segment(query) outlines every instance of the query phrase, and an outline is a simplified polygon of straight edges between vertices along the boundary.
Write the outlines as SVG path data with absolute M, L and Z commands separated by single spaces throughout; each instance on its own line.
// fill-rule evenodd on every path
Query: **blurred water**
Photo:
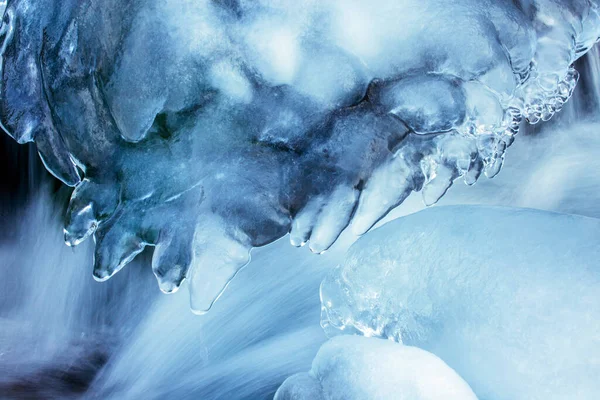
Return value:
M 63 245 L 61 218 L 69 192 L 66 188 L 59 189 L 33 156 L 31 148 L 12 149 L 12 144 L 4 144 L 2 195 L 0 258 L 0 399 L 39 398 L 158 399 L 169 397 L 180 399 L 270 399 L 278 385 L 290 374 L 307 370 L 318 348 L 326 339 L 319 325 L 318 286 L 324 275 L 335 265 L 354 238 L 346 233 L 332 250 L 321 256 L 312 255 L 307 249 L 292 249 L 286 238 L 253 252 L 253 262 L 240 273 L 210 313 L 198 317 L 189 312 L 186 288 L 170 296 L 160 294 L 149 267 L 149 254 L 144 254 L 107 283 L 96 283 L 91 276 L 91 251 L 85 244 L 74 250 Z M 504 170 L 493 180 L 483 180 L 474 187 L 469 188 L 457 182 L 440 204 L 476 203 L 532 207 L 600 217 L 600 145 L 599 124 L 595 119 L 600 108 L 600 58 L 597 48 L 578 63 L 582 78 L 575 96 L 559 117 L 539 128 L 527 130 L 508 152 Z M 387 219 L 394 218 L 423 208 L 418 193 L 408 200 Z

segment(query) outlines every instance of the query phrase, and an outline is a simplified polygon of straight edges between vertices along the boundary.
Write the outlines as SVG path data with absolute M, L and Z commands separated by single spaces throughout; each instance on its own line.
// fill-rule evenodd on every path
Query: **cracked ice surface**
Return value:
M 570 65 L 596 42 L 600 32 L 596 1 L 572 0 L 493 1 L 489 0 L 330 1 L 162 0 L 13 0 L 7 2 L 1 30 L 2 44 L 0 115 L 3 127 L 19 142 L 35 141 L 44 165 L 63 182 L 75 187 L 66 217 L 65 241 L 74 246 L 93 234 L 96 245 L 94 275 L 99 281 L 110 278 L 147 246 L 156 246 L 152 266 L 162 291 L 174 292 L 186 277 L 190 283 L 192 309 L 205 312 L 248 259 L 251 248 L 269 243 L 289 233 L 292 244 L 320 253 L 328 249 L 351 222 L 354 233 L 363 234 L 413 191 L 422 191 L 425 204 L 434 204 L 459 177 L 471 185 L 483 174 L 496 176 L 522 119 L 532 123 L 551 118 L 571 96 L 578 74 Z
M 534 210 L 491 207 L 453 206 L 428 209 L 388 223 L 362 237 L 351 247 L 342 264 L 321 285 L 322 325 L 329 334 L 354 333 L 385 338 L 427 350 L 440 357 L 470 385 L 480 399 L 596 399 L 600 389 L 597 377 L 600 372 L 600 312 L 597 297 L 600 286 L 599 249 L 595 240 L 600 233 L 600 224 L 597 219 Z
M 313 362 L 311 370 L 307 373 L 300 373 L 287 378 L 277 392 L 274 400 L 331 400 L 335 399 L 354 400 L 366 399 L 377 400 L 395 399 L 400 400 L 473 400 L 477 399 L 469 386 L 455 372 L 436 356 L 418 348 L 401 345 L 385 340 L 355 336 L 341 336 L 333 338 L 322 346 Z

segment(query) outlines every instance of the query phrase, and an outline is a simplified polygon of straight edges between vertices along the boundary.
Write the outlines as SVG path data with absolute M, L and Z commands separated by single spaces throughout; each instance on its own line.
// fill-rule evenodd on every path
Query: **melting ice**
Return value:
M 483 172 L 489 177 L 497 175 L 522 120 L 532 123 L 551 118 L 571 96 L 579 75 L 570 65 L 593 46 L 600 32 L 597 4 L 586 0 L 487 1 L 305 1 L 292 3 L 275 1 L 48 1 L 9 0 L 2 24 L 2 69 L 0 114 L 3 126 L 18 142 L 34 141 L 47 168 L 68 185 L 76 186 L 66 217 L 65 241 L 73 247 L 93 233 L 95 241 L 94 277 L 101 281 L 110 278 L 147 246 L 156 246 L 152 266 L 163 292 L 174 292 L 186 277 L 190 281 L 192 310 L 206 312 L 227 284 L 250 259 L 249 249 L 269 243 L 289 233 L 293 245 L 305 244 L 316 254 L 327 250 L 351 221 L 355 233 L 362 234 L 413 191 L 422 191 L 425 204 L 435 204 L 459 176 L 472 185 Z
M 140 0 L 10 0 L 2 3 L 0 106 L 1 125 L 18 143 L 34 142 L 46 169 L 74 189 L 65 217 L 64 240 L 76 253 L 54 250 L 55 236 L 35 234 L 32 225 L 56 230 L 54 217 L 39 225 L 51 204 L 42 196 L 18 229 L 21 247 L 3 248 L 1 316 L 4 328 L 0 336 L 1 388 L 16 391 L 38 386 L 40 396 L 55 397 L 70 391 L 92 398 L 269 398 L 289 374 L 300 373 L 283 385 L 281 399 L 300 389 L 332 399 L 346 389 L 346 397 L 416 391 L 432 379 L 431 368 L 463 397 L 498 398 L 588 398 L 599 391 L 593 378 L 597 375 L 596 271 L 591 266 L 598 253 L 586 238 L 598 233 L 595 221 L 532 212 L 457 208 L 420 213 L 366 234 L 322 286 L 327 332 L 342 331 L 392 339 L 405 345 L 370 338 L 337 338 L 323 345 L 309 373 L 311 359 L 326 339 L 318 326 L 318 283 L 341 258 L 349 244 L 380 221 L 423 208 L 410 193 L 419 192 L 426 206 L 436 204 L 456 180 L 472 185 L 482 176 L 495 177 L 508 159 L 504 177 L 453 193 L 441 201 L 529 206 L 598 217 L 595 125 L 576 125 L 561 134 L 519 139 L 508 154 L 516 134 L 570 106 L 566 121 L 573 123 L 582 109 L 567 104 L 580 77 L 574 66 L 600 36 L 598 2 L 585 0 L 416 1 Z M 150 261 L 161 291 L 175 293 L 182 284 L 190 289 L 192 310 L 204 314 L 221 295 L 215 311 L 195 320 L 183 311 L 181 296 L 154 297 L 142 266 Z M 89 285 L 78 268 L 88 263 L 87 250 L 94 250 L 94 279 L 104 282 L 144 252 L 111 286 Z M 403 381 L 392 367 L 366 371 L 391 354 L 404 354 L 408 371 L 426 371 Z M 292 245 L 327 254 L 317 258 L 276 241 L 287 235 Z M 582 71 L 582 79 L 597 86 L 597 67 Z M 354 269 L 352 258 L 380 251 Z M 447 392 L 418 392 L 425 399 L 447 396 Z M 394 380 L 394 385 L 372 387 L 377 378 Z M 253 268 L 242 271 L 255 247 Z M 34 351 L 13 344 L 35 342 Z M 384 271 L 399 279 L 381 279 Z M 411 259 L 408 275 L 403 259 Z

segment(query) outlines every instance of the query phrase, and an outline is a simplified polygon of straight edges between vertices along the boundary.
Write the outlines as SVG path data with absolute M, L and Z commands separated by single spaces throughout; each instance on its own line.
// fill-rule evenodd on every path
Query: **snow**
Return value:
M 476 400 L 476 397 L 468 385 L 449 367 L 440 359 L 427 351 L 381 339 L 356 336 L 340 336 L 330 340 L 322 346 L 313 361 L 312 368 L 309 372 L 293 375 L 284 382 L 275 395 L 275 400 L 358 400 L 362 399 L 385 400 L 393 399 L 402 400 Z
M 600 390 L 597 377 L 600 372 L 600 312 L 597 295 L 600 285 L 600 249 L 595 240 L 600 233 L 600 220 L 590 218 L 535 210 L 469 206 L 433 207 L 388 223 L 366 234 L 351 247 L 342 263 L 321 285 L 322 324 L 329 334 L 355 333 L 386 338 L 430 351 L 442 359 L 466 380 L 480 399 L 594 399 Z

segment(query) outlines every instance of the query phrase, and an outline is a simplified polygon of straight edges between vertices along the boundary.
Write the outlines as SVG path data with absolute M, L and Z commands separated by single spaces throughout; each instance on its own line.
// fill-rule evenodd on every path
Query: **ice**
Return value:
M 365 399 L 380 400 L 452 400 L 473 400 L 477 399 L 469 386 L 455 372 L 436 356 L 423 350 L 375 338 L 366 338 L 358 336 L 342 336 L 331 339 L 322 346 L 313 361 L 311 370 L 307 373 L 299 373 L 288 378 L 277 391 L 274 400 L 332 400 L 336 399 L 353 400 Z
M 594 240 L 600 233 L 600 220 L 584 217 L 526 209 L 467 206 L 450 206 L 431 208 L 390 222 L 360 238 L 350 249 L 341 265 L 321 285 L 322 325 L 329 334 L 354 333 L 385 338 L 427 350 L 440 357 L 469 383 L 480 399 L 595 399 L 600 390 L 597 377 L 600 372 L 600 309 L 597 305 L 597 294 L 600 287 L 599 248 Z
M 65 221 L 65 241 L 73 247 L 92 235 L 95 241 L 94 278 L 108 280 L 146 247 L 156 247 L 153 269 L 163 292 L 173 292 L 189 277 L 193 309 L 199 313 L 206 312 L 230 281 L 249 260 L 250 249 L 270 243 L 290 233 L 290 242 L 321 254 L 330 248 L 347 226 L 361 235 L 415 191 L 422 191 L 425 204 L 434 205 L 460 177 L 471 186 L 483 173 L 490 178 L 498 174 L 523 119 L 533 123 L 551 118 L 571 96 L 579 76 L 571 65 L 591 48 L 600 34 L 597 1 L 580 0 L 540 0 L 528 1 L 456 0 L 299 1 L 93 0 L 8 0 L 1 30 L 0 121 L 7 132 L 20 143 L 34 141 L 46 167 L 66 184 L 75 187 Z

